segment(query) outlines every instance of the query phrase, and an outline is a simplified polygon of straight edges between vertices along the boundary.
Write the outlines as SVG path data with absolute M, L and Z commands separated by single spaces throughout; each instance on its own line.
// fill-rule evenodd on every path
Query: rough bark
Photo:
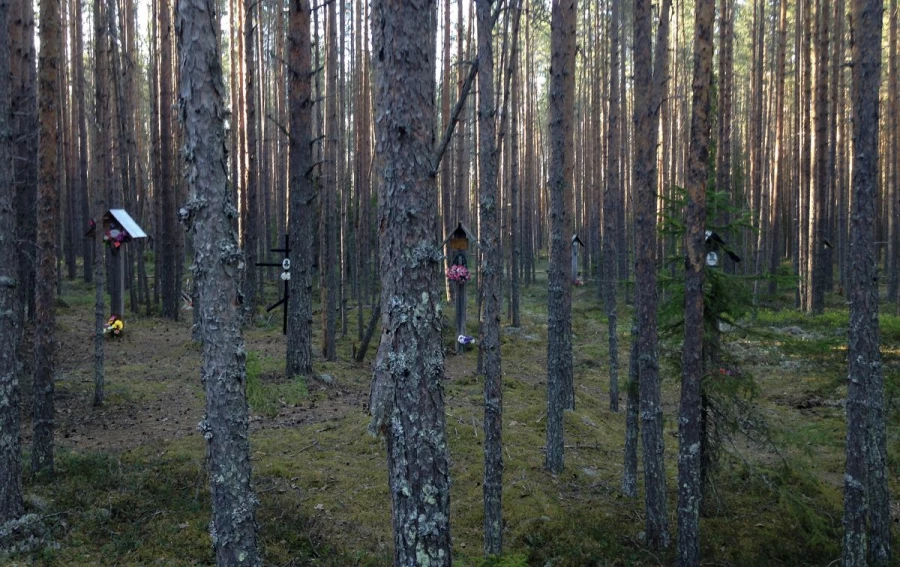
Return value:
M 310 41 L 309 37 L 310 21 L 310 9 L 308 0 L 291 0 L 290 6 L 289 49 L 289 88 L 291 125 L 289 168 L 290 182 L 290 210 L 289 219 L 291 274 L 288 308 L 287 355 L 287 376 L 308 375 L 312 374 L 312 247 L 315 213 L 313 206 L 315 197 L 313 184 L 310 175 L 312 157 L 311 146 L 311 122 L 312 118 Z
M 663 1 L 654 60 L 651 64 L 651 12 L 649 0 L 636 0 L 634 4 L 635 84 L 634 100 L 635 148 L 633 176 L 636 199 L 634 216 L 636 261 L 635 266 L 635 302 L 637 322 L 637 372 L 639 377 L 641 429 L 644 452 L 646 533 L 648 545 L 655 549 L 666 548 L 669 542 L 664 454 L 663 421 L 657 348 L 658 344 L 656 252 L 657 198 L 657 150 L 660 107 L 666 83 L 665 72 L 667 55 L 669 2 Z
M 823 0 L 816 0 L 816 36 L 815 123 L 814 182 L 810 204 L 809 257 L 810 294 L 807 310 L 812 313 L 821 313 L 824 308 L 824 300 L 826 275 L 825 271 L 826 205 L 828 182 L 828 76 L 829 54 L 828 48 L 830 13 Z
M 602 246 L 603 276 L 600 280 L 602 293 L 608 324 L 609 378 L 609 403 L 611 411 L 618 411 L 618 350 L 616 296 L 617 287 L 618 231 L 625 229 L 616 225 L 619 218 L 617 213 L 618 199 L 622 192 L 622 186 L 620 172 L 620 128 L 619 124 L 620 110 L 619 88 L 620 43 L 621 0 L 612 0 L 610 22 L 610 88 L 609 109 L 607 125 L 607 180 L 603 194 L 603 231 Z
M 157 243 L 158 273 L 162 309 L 161 314 L 165 317 L 178 320 L 180 299 L 176 294 L 177 290 L 176 280 L 177 274 L 176 264 L 179 260 L 176 253 L 176 240 L 179 236 L 176 225 L 175 207 L 176 193 L 173 171 L 174 124 L 171 113 L 173 98 L 171 73 L 172 65 L 172 47 L 170 15 L 170 0 L 159 0 L 158 31 L 160 36 L 159 53 L 159 129 L 160 183 L 157 189 L 161 202 L 159 223 L 160 227 L 160 239 Z
M 329 3 L 326 20 L 326 54 L 325 69 L 326 79 L 325 106 L 324 175 L 319 182 L 323 217 L 321 278 L 323 326 L 323 355 L 327 361 L 336 361 L 336 332 L 340 293 L 339 273 L 341 261 L 338 245 L 340 237 L 340 229 L 338 217 L 338 195 L 340 188 L 338 181 L 339 169 L 338 165 L 340 128 L 338 106 L 338 55 L 336 14 L 334 3 Z
M 853 0 L 851 23 L 853 73 L 852 90 L 853 143 L 852 210 L 850 224 L 850 251 L 851 263 L 849 277 L 850 320 L 848 393 L 847 398 L 847 454 L 844 487 L 844 529 L 842 562 L 845 566 L 888 565 L 891 559 L 890 540 L 890 501 L 887 486 L 886 447 L 883 370 L 879 347 L 877 257 L 875 225 L 878 184 L 879 116 L 879 89 L 881 80 L 882 0 Z
M 513 327 L 521 326 L 520 301 L 520 280 L 522 247 L 521 222 L 520 216 L 521 206 L 519 155 L 520 149 L 519 142 L 520 96 L 519 87 L 520 83 L 519 70 L 519 36 L 521 13 L 521 0 L 515 0 L 511 6 L 515 11 L 513 17 L 512 48 L 507 72 L 511 77 L 512 98 L 511 102 L 510 131 L 511 158 L 509 179 L 511 208 L 510 215 L 511 248 L 510 279 L 510 320 Z
M 638 340 L 637 317 L 633 317 L 635 322 L 632 328 L 632 344 L 629 356 L 629 377 L 626 387 L 626 424 L 622 489 L 625 495 L 633 498 L 637 496 L 637 477 L 640 395 L 640 377 L 638 367 Z
M 42 37 L 39 59 L 39 93 L 40 141 L 38 191 L 38 249 L 39 271 L 36 294 L 36 314 L 40 323 L 35 330 L 35 356 L 32 471 L 36 473 L 52 473 L 54 466 L 54 346 L 56 325 L 55 316 L 55 288 L 57 272 L 56 251 L 56 235 L 59 223 L 58 118 L 59 107 L 58 74 L 60 46 L 60 0 L 40 0 L 40 26 Z
M 218 19 L 215 0 L 178 0 L 177 30 L 180 59 L 180 111 L 186 134 L 183 153 L 190 199 L 178 212 L 194 236 L 195 260 L 193 270 L 199 299 L 202 358 L 201 378 L 206 392 L 206 413 L 199 426 L 206 440 L 213 513 L 210 531 L 218 565 L 260 565 L 255 512 L 258 501 L 252 489 L 246 385 L 246 356 L 241 330 L 242 315 L 237 301 L 243 258 L 231 223 L 237 212 L 231 200 L 227 176 L 224 88 L 218 40 Z
M 486 555 L 500 554 L 502 549 L 502 476 L 503 468 L 502 445 L 502 407 L 500 333 L 500 292 L 503 256 L 500 240 L 497 171 L 496 111 L 494 97 L 494 72 L 492 38 L 491 0 L 476 0 L 479 62 L 478 69 L 479 96 L 478 101 L 480 247 L 483 260 L 479 274 L 482 305 L 479 347 L 483 356 L 484 378 L 484 476 L 483 489 L 484 511 L 484 550 Z
M 95 115 L 96 140 L 93 150 L 94 169 L 97 180 L 93 195 L 93 203 L 94 219 L 97 223 L 92 240 L 95 284 L 94 351 L 94 388 L 93 405 L 98 406 L 104 402 L 104 330 L 107 319 L 105 300 L 107 277 L 106 246 L 104 246 L 101 219 L 107 208 L 107 199 L 111 182 L 110 127 L 110 116 L 108 87 L 109 81 L 108 56 L 108 40 L 103 12 L 104 2 L 95 2 L 93 8 L 95 55 L 94 59 Z
M 434 139 L 435 111 L 434 94 L 436 13 L 434 0 L 408 0 L 401 2 L 374 1 L 372 7 L 376 163 L 379 191 L 378 217 L 382 290 L 382 336 L 376 359 L 370 403 L 373 431 L 385 437 L 394 534 L 394 564 L 400 566 L 427 565 L 434 567 L 451 564 L 451 542 L 449 522 L 449 460 L 442 384 L 444 361 L 440 335 L 442 294 L 439 274 L 442 255 L 438 249 L 436 184 L 430 168 Z
M 888 80 L 888 129 L 889 153 L 884 165 L 890 167 L 890 176 L 888 180 L 888 193 L 891 204 L 891 229 L 888 246 L 891 269 L 889 271 L 889 283 L 893 288 L 888 290 L 888 299 L 894 302 L 900 301 L 900 250 L 900 173 L 900 165 L 900 114 L 900 82 L 898 82 L 898 44 L 900 9 L 896 0 L 891 0 L 889 12 L 889 48 L 888 59 L 889 63 Z
M 576 0 L 554 0 L 551 9 L 551 60 L 548 119 L 549 143 L 550 251 L 548 298 L 548 402 L 546 455 L 545 468 L 554 473 L 560 473 L 564 467 L 563 448 L 563 411 L 574 407 L 571 324 L 571 274 L 570 270 L 572 223 L 571 207 L 573 158 L 571 128 L 574 109 Z
M 782 218 L 782 202 L 784 198 L 786 173 L 784 122 L 785 81 L 787 24 L 787 0 L 779 0 L 779 11 L 775 60 L 775 100 L 774 105 L 775 115 L 775 147 L 772 167 L 774 167 L 772 194 L 772 210 L 770 226 L 769 274 L 773 276 L 777 273 L 782 257 L 782 230 L 781 226 Z M 777 283 L 775 278 L 770 278 L 768 289 L 769 296 L 774 296 L 777 290 Z
M 13 126 L 14 177 L 16 190 L 17 234 L 22 243 L 35 243 L 37 238 L 36 203 L 38 180 L 38 119 L 35 54 L 34 11 L 32 2 L 21 0 L 13 0 L 10 5 L 9 24 L 10 33 L 11 103 Z M 35 315 L 36 264 L 37 260 L 35 245 L 26 244 L 18 248 L 19 280 L 19 307 L 29 322 L 34 321 Z
M 696 4 L 690 158 L 687 183 L 688 201 L 687 205 L 685 242 L 686 254 L 684 336 L 682 351 L 682 381 L 679 426 L 678 491 L 678 507 L 677 512 L 678 532 L 676 564 L 683 567 L 699 565 L 699 513 L 701 497 L 701 384 L 703 372 L 704 302 L 703 294 L 705 254 L 706 189 L 710 131 L 710 93 L 712 54 L 712 31 L 716 0 L 699 0 Z
M 246 207 L 243 211 L 242 235 L 242 245 L 245 258 L 245 268 L 243 286 L 244 306 L 247 311 L 248 321 L 252 322 L 257 310 L 257 268 L 259 236 L 258 222 L 259 218 L 258 196 L 259 188 L 259 162 L 257 153 L 257 100 L 255 86 L 255 81 L 258 65 L 254 58 L 255 46 L 254 36 L 257 24 L 254 15 L 257 4 L 256 0 L 244 0 L 244 12 L 245 20 L 243 29 L 244 37 L 246 122 L 244 131 L 246 136 L 246 154 L 247 174 L 245 187 L 246 197 Z
M 10 105 L 10 82 L 3 79 L 0 83 L 0 526 L 21 516 L 24 510 L 23 505 L 21 479 L 20 424 L 21 404 L 18 347 L 21 331 L 20 311 L 17 307 L 18 299 L 18 276 L 17 261 L 15 193 L 13 189 L 12 136 Z M 9 0 L 0 0 L 0 77 L 8 77 L 10 72 L 10 52 L 8 28 Z

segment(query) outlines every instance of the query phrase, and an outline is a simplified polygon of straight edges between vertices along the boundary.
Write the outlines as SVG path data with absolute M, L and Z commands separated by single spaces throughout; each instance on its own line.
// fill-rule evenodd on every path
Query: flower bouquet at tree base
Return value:
M 124 322 L 115 315 L 112 315 L 109 319 L 104 329 L 104 335 L 108 335 L 116 338 L 120 337 L 123 333 L 124 327 Z
M 470 272 L 465 266 L 461 265 L 452 265 L 447 271 L 447 276 L 449 280 L 459 283 L 464 283 L 469 281 L 471 276 Z

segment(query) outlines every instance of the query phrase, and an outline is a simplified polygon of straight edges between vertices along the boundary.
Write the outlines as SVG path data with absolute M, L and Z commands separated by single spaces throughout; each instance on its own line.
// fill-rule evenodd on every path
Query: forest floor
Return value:
M 204 442 L 196 429 L 204 410 L 199 347 L 190 340 L 191 311 L 179 323 L 140 315 L 127 316 L 124 336 L 105 344 L 106 402 L 93 407 L 93 289 L 80 282 L 64 282 L 59 306 L 56 399 L 57 475 L 51 480 L 25 477 L 27 508 L 43 519 L 42 543 L 31 552 L 4 559 L 8 564 L 71 565 L 202 565 L 214 562 L 207 528 L 210 516 Z M 523 289 L 522 327 L 502 329 L 505 557 L 482 560 L 482 459 L 483 381 L 477 373 L 477 349 L 451 355 L 454 336 L 445 328 L 446 360 L 445 402 L 452 463 L 451 522 L 456 565 L 652 565 L 672 563 L 673 551 L 651 552 L 643 546 L 643 497 L 629 499 L 621 491 L 627 369 L 632 310 L 620 300 L 618 318 L 621 412 L 609 412 L 608 324 L 591 282 L 573 293 L 573 332 L 576 409 L 565 415 L 565 473 L 552 476 L 542 468 L 546 401 L 546 282 Z M 834 295 L 824 315 L 807 317 L 791 309 L 760 308 L 723 333 L 724 361 L 716 380 L 719 406 L 731 425 L 720 427 L 719 459 L 710 481 L 701 522 L 703 565 L 830 565 L 840 556 L 844 439 L 847 309 L 844 298 Z M 261 317 L 246 332 L 254 482 L 261 501 L 258 513 L 262 551 L 269 565 L 390 565 L 392 548 L 390 510 L 383 443 L 367 433 L 367 405 L 374 343 L 363 365 L 349 362 L 357 343 L 356 311 L 350 309 L 348 333 L 338 341 L 338 363 L 315 359 L 316 378 L 307 381 L 284 376 L 284 346 L 280 314 Z M 896 551 L 900 548 L 900 317 L 882 314 L 881 323 L 889 415 L 889 461 Z M 680 341 L 673 339 L 661 343 L 670 526 L 673 536 L 676 497 L 678 384 L 676 365 Z M 23 411 L 24 461 L 29 464 L 30 419 Z M 476 334 L 474 301 L 470 305 L 470 334 Z M 27 383 L 24 407 L 30 407 Z

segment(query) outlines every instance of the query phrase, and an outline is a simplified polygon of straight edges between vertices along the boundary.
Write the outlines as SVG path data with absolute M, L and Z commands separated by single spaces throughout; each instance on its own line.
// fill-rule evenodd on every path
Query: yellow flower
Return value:
M 112 329 L 115 331 L 122 330 L 124 326 L 123 322 L 120 320 L 116 320 L 112 325 Z

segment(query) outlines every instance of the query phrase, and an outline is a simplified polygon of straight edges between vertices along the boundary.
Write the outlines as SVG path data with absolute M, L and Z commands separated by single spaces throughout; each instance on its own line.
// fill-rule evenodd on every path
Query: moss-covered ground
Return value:
M 128 315 L 124 338 L 106 341 L 106 404 L 92 408 L 93 364 L 91 353 L 92 289 L 79 282 L 64 282 L 59 312 L 60 351 L 57 384 L 57 469 L 54 479 L 24 479 L 29 510 L 44 518 L 48 544 L 29 554 L 4 558 L 8 564 L 71 565 L 202 565 L 214 562 L 207 528 L 210 515 L 204 443 L 195 429 L 203 410 L 199 349 L 190 339 L 190 311 L 177 323 L 142 315 Z M 482 379 L 477 373 L 477 349 L 446 357 L 445 399 L 452 466 L 451 522 L 456 565 L 670 565 L 673 551 L 652 552 L 643 546 L 643 495 L 631 500 L 620 492 L 625 416 L 608 410 L 607 324 L 592 283 L 574 290 L 573 332 L 576 409 L 565 416 L 565 472 L 555 477 L 543 469 L 546 392 L 546 281 L 523 289 L 521 328 L 503 328 L 504 489 L 505 557 L 482 558 Z M 823 316 L 805 316 L 789 308 L 761 308 L 724 334 L 725 349 L 741 375 L 725 379 L 756 381 L 755 396 L 748 398 L 751 418 L 723 441 L 701 519 L 704 565 L 830 565 L 840 556 L 847 308 L 836 295 Z M 305 380 L 284 376 L 280 315 L 262 316 L 246 331 L 255 487 L 260 496 L 259 534 L 267 565 L 390 565 L 392 544 L 383 442 L 367 434 L 366 406 L 374 345 L 362 365 L 350 361 L 357 344 L 356 312 L 350 310 L 348 332 L 338 340 L 339 362 L 316 361 L 316 373 L 329 378 Z M 900 317 L 883 313 L 881 321 L 889 413 L 889 475 L 896 523 L 900 516 Z M 671 360 L 677 360 L 678 340 L 661 343 L 670 526 L 674 527 L 679 379 Z M 619 303 L 619 365 L 627 369 L 631 307 Z M 448 314 L 445 341 L 450 354 L 453 340 Z M 895 547 L 900 553 L 900 526 L 895 525 Z M 30 426 L 24 411 L 25 450 Z M 468 319 L 475 320 L 473 299 Z

